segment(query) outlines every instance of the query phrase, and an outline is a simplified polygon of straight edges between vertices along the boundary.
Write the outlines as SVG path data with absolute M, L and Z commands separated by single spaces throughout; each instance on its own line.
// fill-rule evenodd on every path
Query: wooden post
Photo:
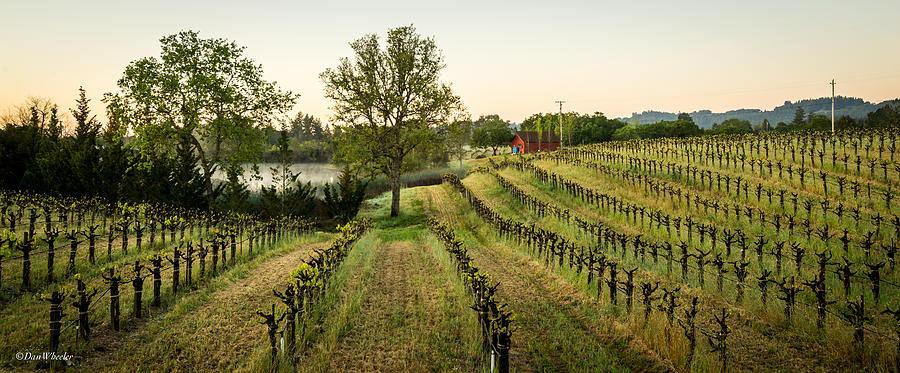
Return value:
M 162 255 L 156 255 L 149 258 L 153 268 L 150 270 L 153 276 L 153 299 L 151 305 L 154 307 L 159 307 L 160 305 L 161 272 L 161 264 L 163 259 Z
M 23 240 L 19 245 L 19 249 L 23 254 L 23 262 L 22 283 L 21 288 L 23 292 L 29 290 L 31 286 L 30 278 L 30 274 L 31 264 L 30 254 L 33 249 L 31 237 L 26 235 Z
M 230 236 L 231 244 L 231 263 L 233 266 L 236 262 L 235 256 L 236 258 L 236 238 L 234 232 L 232 231 L 229 236 Z
M 212 255 L 212 261 L 211 272 L 214 276 L 215 274 L 217 269 L 218 255 L 219 250 L 218 247 L 218 243 L 219 242 L 214 239 L 211 243 Z
M 63 315 L 61 304 L 64 298 L 63 294 L 57 290 L 54 290 L 49 298 L 50 306 L 50 319 L 49 323 L 50 337 L 50 349 L 52 353 L 58 351 L 59 345 L 59 340 L 61 325 L 61 319 Z
M 78 337 L 85 341 L 89 340 L 91 334 L 90 329 L 88 313 L 91 299 L 96 293 L 95 289 L 92 294 L 88 295 L 87 292 L 85 283 L 79 278 L 77 281 L 77 291 L 78 301 L 72 304 L 78 309 L 79 316 L 78 321 Z
M 119 299 L 119 285 L 122 280 L 121 274 L 117 273 L 115 269 L 110 268 L 107 275 L 101 276 L 109 283 L 110 289 L 110 317 L 112 328 L 117 331 L 119 330 L 119 318 L 120 314 Z
M 143 267 L 137 259 L 134 263 L 133 276 L 131 280 L 133 286 L 134 292 L 134 314 L 135 318 L 142 318 L 141 310 L 142 312 L 142 302 L 143 284 L 144 280 L 141 274 Z
M 179 248 L 175 247 L 171 258 L 167 258 L 173 266 L 172 291 L 173 295 L 177 295 L 178 291 L 180 276 L 180 258 L 181 254 Z

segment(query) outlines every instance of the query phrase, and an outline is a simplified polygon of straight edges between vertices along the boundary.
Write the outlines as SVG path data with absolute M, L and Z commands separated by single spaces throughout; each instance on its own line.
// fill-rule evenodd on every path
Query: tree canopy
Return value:
M 514 136 L 508 121 L 503 120 L 497 115 L 481 116 L 473 125 L 473 146 L 480 148 L 492 148 L 493 155 L 497 155 L 497 149 L 505 146 L 509 146 L 510 142 Z
M 226 165 L 232 168 L 241 163 L 255 161 L 262 150 L 263 139 L 257 130 L 291 108 L 296 102 L 298 95 L 279 89 L 275 82 L 264 81 L 262 67 L 243 55 L 245 48 L 225 39 L 203 39 L 195 31 L 185 31 L 161 38 L 161 56 L 143 58 L 130 63 L 117 83 L 121 92 L 105 94 L 104 100 L 110 108 L 111 120 L 116 120 L 135 135 L 135 144 L 144 161 L 151 161 L 154 154 L 175 152 L 178 144 L 189 145 L 199 158 L 211 204 L 213 192 L 211 177 L 217 167 Z
M 325 96 L 333 101 L 334 118 L 343 133 L 337 138 L 338 146 L 335 158 L 340 163 L 346 163 L 373 175 L 378 173 L 386 175 L 390 181 L 392 194 L 391 216 L 399 216 L 400 178 L 407 167 L 407 156 L 417 148 L 429 143 L 436 135 L 435 127 L 448 121 L 463 108 L 459 97 L 454 94 L 450 86 L 440 81 L 440 74 L 445 66 L 443 58 L 433 39 L 420 36 L 412 25 L 389 29 L 384 45 L 376 34 L 367 35 L 349 44 L 355 53 L 353 58 L 342 58 L 336 67 L 327 69 L 319 75 L 325 84 Z

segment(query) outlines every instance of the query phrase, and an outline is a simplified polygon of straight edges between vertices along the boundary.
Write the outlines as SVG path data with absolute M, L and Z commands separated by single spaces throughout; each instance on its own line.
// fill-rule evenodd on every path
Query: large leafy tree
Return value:
M 514 135 L 508 122 L 501 119 L 496 116 L 489 116 L 488 119 L 481 118 L 475 122 L 472 136 L 473 145 L 480 148 L 492 148 L 493 155 L 497 155 L 498 148 L 509 146 Z
M 325 85 L 325 95 L 333 101 L 334 116 L 342 133 L 338 138 L 338 161 L 350 164 L 373 175 L 379 173 L 388 176 L 392 192 L 391 216 L 398 216 L 400 209 L 400 177 L 408 167 L 407 158 L 413 150 L 433 140 L 436 133 L 433 128 L 445 122 L 462 107 L 459 97 L 454 94 L 450 86 L 439 81 L 440 73 L 445 66 L 442 56 L 433 39 L 421 37 L 411 25 L 389 30 L 384 45 L 374 33 L 350 43 L 355 55 L 352 59 L 342 58 L 337 67 L 326 69 L 320 76 Z
M 445 143 L 448 154 L 459 161 L 461 167 L 462 165 L 462 161 L 468 153 L 467 146 L 470 144 L 472 135 L 472 122 L 468 120 L 456 120 L 446 126 L 446 136 Z
M 159 57 L 147 57 L 129 63 L 118 83 L 120 93 L 106 93 L 104 100 L 118 116 L 116 120 L 136 135 L 135 144 L 145 163 L 153 159 L 152 154 L 175 154 L 178 145 L 190 147 L 198 157 L 203 176 L 209 205 L 213 204 L 214 193 L 211 178 L 215 170 L 219 167 L 235 170 L 239 164 L 257 159 L 263 147 L 264 139 L 259 129 L 290 109 L 296 102 L 298 95 L 279 89 L 275 82 L 264 81 L 262 67 L 243 55 L 245 48 L 225 39 L 202 39 L 195 31 L 186 31 L 164 37 L 160 41 L 162 50 Z

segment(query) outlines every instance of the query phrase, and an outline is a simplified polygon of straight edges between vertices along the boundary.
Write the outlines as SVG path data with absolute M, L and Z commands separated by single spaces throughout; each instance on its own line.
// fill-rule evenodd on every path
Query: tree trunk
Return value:
M 398 161 L 397 163 L 391 167 L 390 183 L 392 195 L 391 209 L 390 216 L 395 217 L 399 216 L 400 208 L 400 184 L 401 168 Z
M 203 171 L 203 177 L 204 177 L 208 203 L 210 208 L 212 208 L 214 204 L 213 187 L 211 179 L 212 175 L 210 162 L 207 161 L 205 153 L 199 141 L 191 134 L 186 134 L 184 140 L 192 143 L 198 154 L 200 159 L 200 164 Z

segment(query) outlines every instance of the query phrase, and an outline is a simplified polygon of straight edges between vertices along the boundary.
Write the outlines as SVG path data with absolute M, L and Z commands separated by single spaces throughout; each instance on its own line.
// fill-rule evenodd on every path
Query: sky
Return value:
M 646 110 L 685 112 L 703 109 L 719 111 L 741 108 L 771 109 L 789 100 L 830 96 L 833 77 L 838 95 L 860 97 L 872 103 L 900 97 L 900 0 L 846 1 L 578 1 L 441 1 L 282 1 L 30 1 L 0 0 L 0 113 L 32 96 L 47 97 L 65 109 L 73 107 L 79 85 L 86 89 L 95 113 L 103 116 L 102 94 L 117 90 L 116 83 L 129 62 L 160 53 L 159 38 L 185 30 L 197 30 L 205 38 L 226 38 L 246 47 L 245 55 L 263 66 L 265 78 L 301 95 L 294 112 L 301 111 L 327 120 L 332 115 L 318 74 L 353 54 L 348 43 L 368 33 L 383 35 L 392 27 L 413 24 L 421 34 L 434 38 L 446 61 L 441 80 L 452 85 L 473 118 L 492 113 L 517 123 L 533 113 L 559 111 L 556 100 L 566 100 L 562 110 L 622 117 Z

